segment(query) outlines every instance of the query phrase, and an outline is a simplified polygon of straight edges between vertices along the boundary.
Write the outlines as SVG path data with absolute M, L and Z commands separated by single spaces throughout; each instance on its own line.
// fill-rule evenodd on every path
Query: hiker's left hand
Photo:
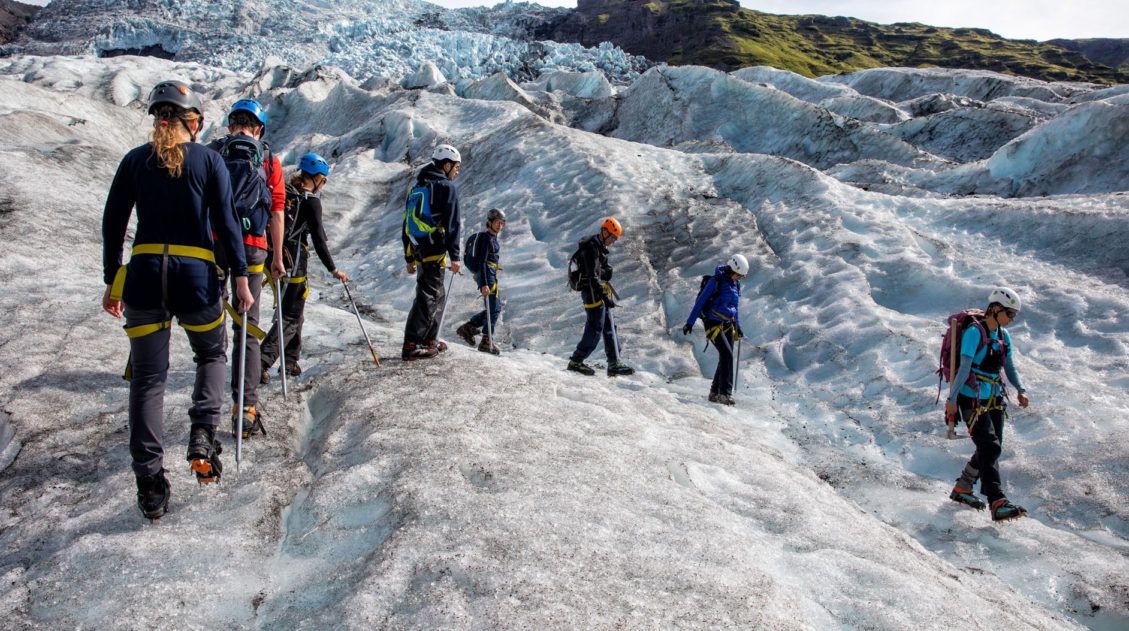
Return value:
M 287 273 L 281 256 L 275 256 L 272 261 L 270 272 L 272 279 L 280 279 L 286 276 Z
M 349 278 L 347 274 L 340 270 L 334 270 L 332 274 L 334 277 L 343 282 L 348 282 Z
M 459 274 L 461 269 L 461 263 L 458 261 L 452 261 L 450 264 L 451 273 L 455 274 Z
M 1027 408 L 1029 403 L 1028 397 L 1024 393 L 1020 393 L 1016 395 L 1020 408 Z

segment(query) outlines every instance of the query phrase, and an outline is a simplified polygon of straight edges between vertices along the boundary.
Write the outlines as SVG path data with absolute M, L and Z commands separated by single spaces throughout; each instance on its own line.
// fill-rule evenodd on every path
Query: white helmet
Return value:
M 434 150 L 431 157 L 433 161 L 449 160 L 453 162 L 461 162 L 461 156 L 458 150 L 449 144 L 439 144 Z
M 727 261 L 727 265 L 729 269 L 743 276 L 747 275 L 749 270 L 749 264 L 746 258 L 740 254 L 733 254 Z
M 1021 301 L 1017 293 L 1010 289 L 1005 287 L 997 287 L 990 293 L 987 304 L 998 303 L 1009 309 L 1013 309 L 1018 312 L 1021 308 Z

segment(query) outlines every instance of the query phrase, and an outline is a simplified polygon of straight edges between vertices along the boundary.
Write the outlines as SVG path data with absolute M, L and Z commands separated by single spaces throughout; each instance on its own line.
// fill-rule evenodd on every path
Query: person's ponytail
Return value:
M 154 109 L 154 125 L 151 135 L 151 144 L 157 156 L 159 165 L 163 168 L 167 169 L 171 177 L 178 178 L 182 175 L 185 157 L 184 152 L 180 145 L 182 141 L 180 131 L 181 125 L 187 128 L 188 122 L 200 118 L 194 111 L 187 111 L 172 104 L 161 104 Z

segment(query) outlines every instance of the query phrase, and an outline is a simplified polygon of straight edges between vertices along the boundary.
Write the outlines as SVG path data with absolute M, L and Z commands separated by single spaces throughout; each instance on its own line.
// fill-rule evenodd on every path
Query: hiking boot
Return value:
M 475 346 L 476 342 L 475 337 L 480 333 L 479 329 L 469 322 L 466 322 L 456 330 L 456 334 L 470 346 Z
M 268 385 L 270 382 L 270 376 L 269 367 L 261 368 L 260 385 Z
M 609 365 L 607 369 L 607 374 L 609 377 L 620 376 L 627 376 L 635 373 L 634 369 L 619 361 Z
M 1005 498 L 1001 498 L 991 503 L 991 516 L 993 521 L 1004 521 L 1026 516 L 1027 512 L 1024 508 L 1013 504 Z
M 440 353 L 444 352 L 448 350 L 448 345 L 442 340 L 433 339 L 427 341 L 426 344 L 427 347 L 433 349 L 436 353 Z
M 222 474 L 222 464 L 218 456 L 222 451 L 222 445 L 214 437 L 215 426 L 200 424 L 192 424 L 190 432 L 190 436 L 186 459 L 190 462 L 190 467 L 196 474 L 198 483 L 208 484 L 218 481 Z
M 411 361 L 419 359 L 425 359 L 434 357 L 438 354 L 438 350 L 429 347 L 425 345 L 421 345 L 405 342 L 402 351 L 402 361 Z
M 136 476 L 138 506 L 145 517 L 152 521 L 157 520 L 166 513 L 171 491 L 171 486 L 164 475 L 166 470 L 162 469 L 153 475 Z
M 584 375 L 591 376 L 595 375 L 595 369 L 580 361 L 570 360 L 570 361 L 567 367 L 568 370 L 580 373 Z
M 285 365 L 285 369 L 287 376 L 294 377 L 298 376 L 302 373 L 302 369 L 296 361 L 287 361 Z
M 489 353 L 495 355 L 500 355 L 500 349 L 492 343 L 492 340 L 488 337 L 484 336 L 477 349 L 479 351 Z
M 241 436 L 244 440 L 248 439 L 257 433 L 266 436 L 265 427 L 262 422 L 261 415 L 257 410 L 255 406 L 248 406 L 244 408 L 244 413 Z M 236 415 L 235 406 L 233 406 L 232 415 L 232 433 L 233 438 L 239 430 L 238 425 L 238 416 Z
M 958 484 L 952 490 L 949 496 L 952 501 L 966 505 L 978 510 L 982 510 L 987 507 L 984 502 L 974 495 L 972 489 L 964 487 Z
M 735 400 L 730 395 L 724 394 L 717 394 L 715 398 L 714 402 L 724 405 L 731 406 L 735 405 Z

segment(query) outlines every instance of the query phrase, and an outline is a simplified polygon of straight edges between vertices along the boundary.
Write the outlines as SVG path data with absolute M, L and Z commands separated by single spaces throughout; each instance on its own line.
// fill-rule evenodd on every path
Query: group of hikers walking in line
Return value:
M 150 141 L 132 150 L 122 159 L 108 194 L 103 218 L 104 310 L 124 320 L 131 351 L 128 365 L 130 444 L 139 507 L 146 518 L 159 519 L 167 510 L 171 490 L 163 463 L 163 406 L 173 316 L 185 330 L 196 361 L 187 458 L 200 483 L 216 482 L 222 474 L 221 445 L 215 434 L 222 414 L 226 356 L 225 315 L 233 319 L 232 426 L 238 450 L 242 440 L 267 432 L 258 404 L 258 385 L 270 383 L 270 368 L 281 358 L 280 379 L 300 374 L 301 333 L 308 294 L 309 238 L 322 265 L 348 289 L 348 274 L 336 268 L 327 243 L 319 194 L 329 179 L 329 164 L 315 152 L 302 155 L 292 176 L 284 178 L 281 163 L 262 139 L 269 118 L 257 100 L 241 99 L 228 111 L 228 135 L 204 146 L 195 142 L 203 126 L 201 98 L 181 81 L 159 82 L 149 94 L 148 113 L 154 118 Z M 445 273 L 460 274 L 464 261 L 483 300 L 483 309 L 455 330 L 461 339 L 483 352 L 498 355 L 496 328 L 501 317 L 499 236 L 508 222 L 504 210 L 488 210 L 484 229 L 462 241 L 457 179 L 463 161 L 457 148 L 443 143 L 435 148 L 407 195 L 402 234 L 405 270 L 416 277 L 416 293 L 405 326 L 401 360 L 431 359 L 448 349 L 440 338 L 450 286 Z M 963 418 L 977 447 L 949 498 L 980 510 L 986 506 L 971 492 L 977 478 L 997 520 L 1026 514 L 1004 498 L 997 464 L 1006 409 L 1001 370 L 1018 390 L 1021 407 L 1029 403 L 1012 361 L 1010 336 L 1004 327 L 1018 315 L 1019 298 L 1011 289 L 994 289 L 985 312 L 971 310 L 952 316 L 953 327 L 942 350 L 942 375 L 953 383 L 946 404 L 946 419 Z M 613 313 L 619 297 L 613 286 L 609 249 L 624 234 L 621 222 L 610 216 L 601 222 L 598 233 L 582 239 L 569 262 L 568 285 L 579 294 L 586 315 L 583 333 L 567 364 L 567 370 L 590 376 L 596 371 L 585 361 L 603 341 L 609 378 L 635 373 L 624 361 Z M 719 357 L 707 400 L 732 406 L 742 332 L 739 309 L 742 279 L 749 275 L 749 261 L 735 253 L 703 280 L 682 332 L 690 336 L 699 318 Z M 270 285 L 275 293 L 275 318 L 269 333 L 259 328 L 261 287 Z M 123 265 L 122 250 L 130 217 L 136 208 L 137 226 L 130 260 Z

